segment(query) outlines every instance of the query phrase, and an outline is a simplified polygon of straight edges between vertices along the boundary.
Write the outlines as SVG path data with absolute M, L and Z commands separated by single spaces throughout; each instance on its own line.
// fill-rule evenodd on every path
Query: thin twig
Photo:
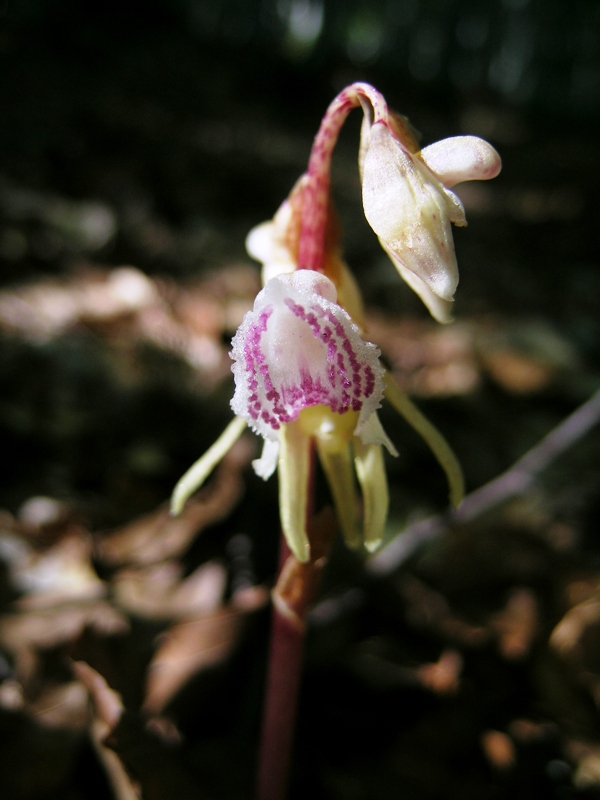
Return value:
M 454 525 L 468 522 L 510 498 L 523 493 L 531 487 L 537 475 L 552 463 L 559 456 L 575 444 L 600 421 L 600 390 L 554 428 L 510 468 L 493 480 L 467 495 L 458 509 L 422 520 L 411 525 L 383 550 L 368 562 L 367 569 L 373 575 L 383 576 L 395 570 L 414 553 L 418 547 L 435 539 Z

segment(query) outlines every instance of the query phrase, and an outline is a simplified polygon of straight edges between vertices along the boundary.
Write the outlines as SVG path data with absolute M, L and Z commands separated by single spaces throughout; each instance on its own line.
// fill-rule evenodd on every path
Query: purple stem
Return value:
M 304 638 L 304 624 L 299 620 L 294 620 L 282 614 L 275 604 L 273 608 L 270 652 L 267 679 L 267 693 L 264 711 L 262 734 L 260 748 L 260 762 L 258 780 L 258 800 L 283 800 L 287 793 L 291 752 L 295 725 L 301 673 Z
M 340 131 L 350 111 L 357 106 L 369 103 L 373 110 L 373 122 L 387 121 L 387 106 L 381 94 L 368 84 L 356 83 L 348 87 L 336 96 L 326 111 L 314 141 L 310 156 L 307 172 L 307 182 L 303 192 L 302 221 L 299 250 L 299 268 L 322 271 L 325 233 L 328 213 L 330 171 L 332 154 Z
M 321 576 L 338 527 L 332 509 L 326 508 L 315 517 L 311 517 L 308 532 L 311 548 L 311 560 L 305 564 L 298 562 L 290 552 L 282 536 L 281 555 L 284 560 L 273 595 L 273 608 L 271 637 L 259 761 L 257 800 L 286 800 L 291 755 L 301 677 L 306 615 L 317 593 Z

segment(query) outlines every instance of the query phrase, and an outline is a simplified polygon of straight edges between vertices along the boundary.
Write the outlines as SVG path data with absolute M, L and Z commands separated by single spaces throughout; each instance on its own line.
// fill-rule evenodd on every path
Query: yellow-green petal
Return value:
M 464 482 L 462 470 L 456 456 L 445 438 L 412 402 L 406 394 L 400 390 L 391 377 L 387 374 L 385 397 L 426 442 L 442 468 L 446 474 L 449 485 L 449 495 L 451 504 L 457 508 L 464 496 Z
M 282 426 L 279 433 L 280 439 L 279 462 L 278 468 L 280 516 L 283 533 L 292 553 L 299 562 L 307 562 L 310 557 L 310 546 L 306 530 L 308 494 L 310 471 L 311 440 L 296 420 Z
M 371 553 L 379 546 L 383 537 L 389 506 L 389 494 L 382 447 L 378 445 L 365 445 L 359 439 L 355 439 L 354 447 L 355 453 L 355 466 L 363 497 L 363 511 L 364 545 Z
M 356 548 L 360 547 L 362 543 L 358 522 L 358 514 L 356 490 L 350 443 L 341 441 L 339 447 L 334 448 L 328 443 L 323 443 L 317 437 L 317 450 L 320 461 L 328 481 L 335 506 L 337 518 L 345 540 L 349 547 Z
M 177 483 L 171 497 L 170 511 L 174 515 L 178 515 L 191 495 L 200 488 L 210 473 L 236 442 L 246 427 L 246 421 L 239 417 L 235 417 L 211 447 L 205 452 L 203 456 L 194 463 Z

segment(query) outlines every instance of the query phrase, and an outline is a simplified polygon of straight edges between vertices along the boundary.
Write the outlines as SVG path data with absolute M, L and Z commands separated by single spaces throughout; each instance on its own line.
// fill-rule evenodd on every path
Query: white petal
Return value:
M 279 452 L 279 440 L 264 439 L 264 442 L 261 457 L 252 461 L 253 468 L 256 474 L 264 480 L 266 480 L 271 477 L 277 467 Z
M 385 397 L 425 441 L 446 474 L 449 486 L 450 501 L 453 506 L 457 507 L 461 502 L 464 496 L 464 481 L 461 467 L 456 456 L 447 441 L 437 429 L 412 402 L 408 396 L 398 387 L 391 376 L 387 375 Z
M 271 220 L 260 224 L 251 229 L 246 238 L 245 244 L 248 254 L 256 260 L 264 263 L 267 260 L 272 258 L 273 240 L 275 229 L 275 225 Z
M 459 219 L 461 207 L 457 197 L 448 195 L 437 179 L 420 160 L 404 150 L 384 125 L 377 123 L 372 126 L 370 142 L 364 161 L 363 192 L 363 204 L 367 220 L 377 235 L 404 265 L 418 276 L 436 294 L 447 301 L 451 301 L 458 282 L 458 274 L 451 229 L 451 219 Z
M 178 515 L 191 495 L 200 488 L 208 476 L 219 462 L 233 446 L 246 427 L 246 420 L 236 416 L 229 424 L 213 445 L 207 450 L 205 454 L 192 465 L 176 485 L 171 498 L 171 511 L 172 515 Z
M 255 431 L 266 438 L 275 440 L 281 427 L 295 419 L 304 408 L 321 405 L 340 415 L 350 410 L 359 412 L 359 421 L 365 420 L 379 407 L 384 387 L 383 377 L 384 371 L 379 361 L 379 350 L 372 344 L 363 340 L 358 329 L 349 316 L 336 302 L 335 285 L 325 276 L 310 270 L 299 270 L 290 275 L 281 275 L 271 280 L 256 298 L 253 310 L 247 313 L 232 342 L 233 372 L 236 386 L 231 405 L 235 413 L 247 420 Z
M 359 155 L 359 173 L 362 181 L 364 170 L 364 163 L 370 140 L 371 129 L 373 124 L 373 110 L 371 104 L 361 98 L 361 104 L 363 112 L 363 116 L 361 125 Z
M 501 168 L 501 159 L 496 150 L 486 141 L 474 136 L 458 136 L 444 139 L 424 148 L 421 153 L 423 160 L 431 170 L 446 187 L 451 187 L 461 182 L 471 180 L 487 180 L 497 176 Z
M 297 266 L 286 244 L 287 229 L 292 219 L 292 208 L 290 203 L 287 199 L 280 207 L 272 221 L 265 222 L 257 226 L 250 231 L 246 239 L 246 250 L 250 256 L 263 264 L 262 275 L 262 282 L 264 286 L 269 280 L 277 275 L 293 272 Z
M 407 284 L 421 299 L 426 306 L 432 316 L 439 322 L 443 324 L 447 324 L 453 321 L 452 314 L 453 301 L 447 301 L 437 296 L 415 273 L 411 271 L 381 242 L 383 248 L 389 255 L 400 275 Z
M 395 456 L 399 455 L 395 447 L 385 432 L 383 428 L 376 412 L 374 412 L 363 424 L 359 423 L 356 428 L 355 435 L 360 438 L 363 444 L 368 445 L 382 445 L 386 447 L 391 455 Z

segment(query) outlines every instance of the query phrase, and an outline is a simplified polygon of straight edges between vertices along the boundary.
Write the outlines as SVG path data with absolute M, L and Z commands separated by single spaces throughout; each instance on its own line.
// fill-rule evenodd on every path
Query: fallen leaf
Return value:
M 516 762 L 516 750 L 513 741 L 506 733 L 496 730 L 488 730 L 483 733 L 481 739 L 482 748 L 489 763 L 496 769 L 501 771 L 505 771 L 515 766 Z
M 424 664 L 417 668 L 416 673 L 419 680 L 425 687 L 437 694 L 444 695 L 449 695 L 454 694 L 458 691 L 460 684 L 460 678 L 463 665 L 463 659 L 461 655 L 457 650 L 451 649 L 447 649 L 442 652 L 437 662 Z
M 157 649 L 150 663 L 147 674 L 144 710 L 151 715 L 160 715 L 174 696 L 192 676 L 205 669 L 221 663 L 229 654 L 237 641 L 247 614 L 265 604 L 268 599 L 268 592 L 262 587 L 256 587 L 252 590 L 241 590 L 239 599 L 235 597 L 231 604 L 219 607 L 209 614 L 179 622 L 159 637 Z
M 505 607 L 502 611 L 494 616 L 490 622 L 498 637 L 500 653 L 509 660 L 518 660 L 524 658 L 528 653 L 537 634 L 539 625 L 539 609 L 537 600 L 533 591 L 528 588 L 515 588 L 511 592 Z
M 226 517 L 241 497 L 243 486 L 240 472 L 250 456 L 248 447 L 242 443 L 240 448 L 234 447 L 222 461 L 213 477 L 195 498 L 190 499 L 179 516 L 173 517 L 165 506 L 114 532 L 98 538 L 96 545 L 98 557 L 108 565 L 117 566 L 126 564 L 145 565 L 156 564 L 179 556 L 185 552 L 195 538 L 202 530 Z
M 126 568 L 117 572 L 112 583 L 115 600 L 119 606 L 128 612 L 143 617 L 159 620 L 212 611 L 220 605 L 227 581 L 227 573 L 223 565 L 215 561 L 204 563 L 186 578 L 182 580 L 182 566 L 171 561 L 166 563 L 144 568 Z

